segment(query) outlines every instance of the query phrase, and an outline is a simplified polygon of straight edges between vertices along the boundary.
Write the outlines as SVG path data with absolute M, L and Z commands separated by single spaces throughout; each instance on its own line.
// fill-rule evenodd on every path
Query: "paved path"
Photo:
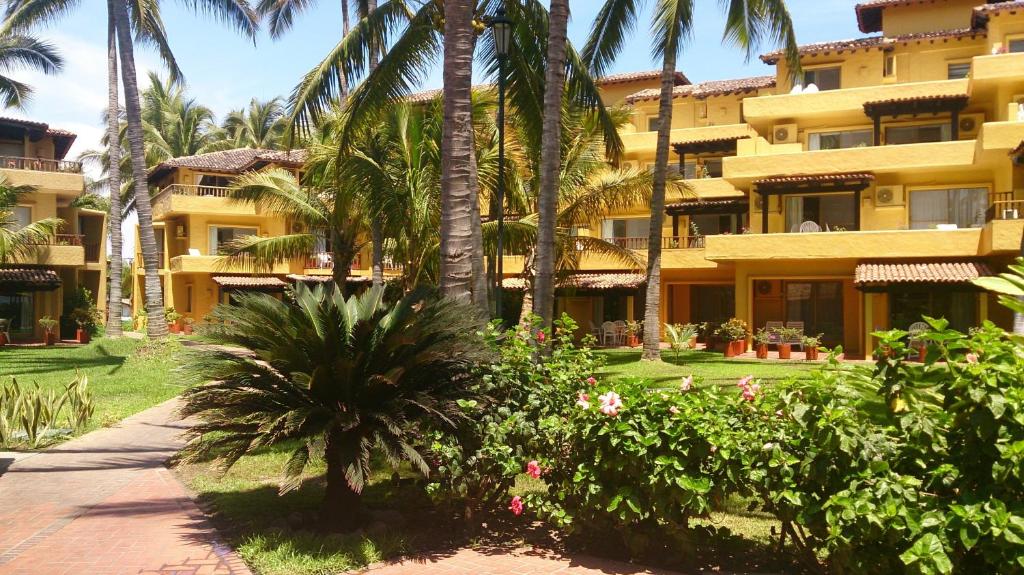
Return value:
M 624 563 L 584 556 L 567 557 L 546 551 L 526 548 L 511 551 L 507 549 L 485 549 L 462 549 L 446 555 L 432 555 L 374 567 L 354 573 L 369 575 L 601 575 L 676 575 L 669 571 L 650 570 Z
M 171 472 L 164 467 L 164 462 L 184 444 L 180 436 L 185 426 L 174 418 L 174 399 L 130 418 L 115 427 L 99 430 L 40 453 L 16 460 L 0 477 L 0 575 L 127 574 L 168 575 L 251 574 L 231 549 L 217 543 L 216 532 Z

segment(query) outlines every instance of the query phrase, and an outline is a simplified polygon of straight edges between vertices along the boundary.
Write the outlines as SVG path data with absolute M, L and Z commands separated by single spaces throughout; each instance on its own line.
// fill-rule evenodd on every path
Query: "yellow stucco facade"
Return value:
M 74 338 L 74 324 L 67 315 L 73 310 L 65 309 L 65 298 L 81 287 L 88 289 L 101 312 L 106 312 L 107 266 L 106 251 L 107 217 L 105 212 L 73 206 L 73 202 L 86 191 L 80 163 L 63 160 L 76 135 L 60 130 L 52 129 L 45 123 L 3 118 L 0 122 L 0 175 L 11 186 L 29 186 L 31 191 L 20 198 L 15 208 L 15 217 L 20 225 L 56 217 L 63 222 L 58 235 L 45 245 L 35 246 L 31 253 L 0 267 L 0 319 L 9 320 L 11 337 L 17 342 L 39 341 L 44 335 L 37 321 L 45 315 L 61 321 L 59 337 Z M 20 281 L 16 275 L 23 272 L 42 273 L 55 280 L 45 284 Z

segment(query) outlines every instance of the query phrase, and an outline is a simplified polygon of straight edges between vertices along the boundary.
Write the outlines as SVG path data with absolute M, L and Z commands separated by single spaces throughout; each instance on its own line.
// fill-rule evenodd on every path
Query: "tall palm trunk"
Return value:
M 168 331 L 165 319 L 159 267 L 163 264 L 157 261 L 158 252 L 153 225 L 145 159 L 140 106 L 132 36 L 127 7 L 125 0 L 112 0 L 118 43 L 121 73 L 125 94 L 127 133 L 134 177 L 136 209 L 138 215 L 140 240 L 145 270 L 145 303 L 148 319 L 148 333 L 150 337 L 165 337 Z
M 473 200 L 471 204 L 472 210 L 471 214 L 472 234 L 472 267 L 473 279 L 472 286 L 473 302 L 486 314 L 490 314 L 490 304 L 489 289 L 484 262 L 482 223 L 479 200 L 479 184 L 477 159 L 475 153 L 475 141 L 473 144 L 474 152 L 471 156 L 472 190 Z M 471 137 L 475 138 L 475 132 L 471 131 Z
M 371 218 L 371 237 L 372 251 L 371 278 L 373 287 L 383 287 L 384 283 L 383 255 L 384 245 L 384 233 L 381 222 L 381 218 L 375 216 Z M 379 54 L 375 48 L 370 51 L 369 58 L 369 72 L 372 73 L 376 68 L 379 62 Z M 365 18 L 371 13 L 377 9 L 377 4 L 376 0 L 370 0 L 365 4 L 366 14 L 360 14 L 361 18 Z
M 672 117 L 673 92 L 675 84 L 676 50 L 666 50 L 663 65 L 659 111 L 659 124 L 651 203 L 651 211 L 647 268 L 647 280 L 644 322 L 644 347 L 642 358 L 646 360 L 660 360 L 661 318 L 660 314 L 661 284 L 660 280 L 664 215 L 667 175 Z
M 473 145 L 471 87 L 474 31 L 472 25 L 475 4 L 474 0 L 447 0 L 444 4 L 444 54 L 443 77 L 444 86 L 443 105 L 442 167 L 441 200 L 442 205 L 440 255 L 440 283 L 442 291 L 446 296 L 467 301 L 472 297 L 471 288 L 473 271 L 472 258 L 473 243 L 472 232 L 473 195 L 472 168 Z
M 121 180 L 120 168 L 121 154 L 119 134 L 119 124 L 118 67 L 116 30 L 113 11 L 110 0 L 108 0 L 108 154 L 109 158 L 108 179 L 110 198 L 110 207 L 108 221 L 108 233 L 111 249 L 109 261 L 109 280 L 107 310 L 106 335 L 119 338 L 122 334 L 122 277 L 123 273 L 122 250 L 122 225 L 120 192 Z
M 349 7 L 349 0 L 341 0 L 342 26 L 342 38 L 346 38 L 350 32 Z M 338 73 L 339 89 L 342 102 L 348 99 L 349 89 L 347 78 L 342 70 L 339 69 Z
M 561 117 L 566 70 L 567 28 L 570 9 L 568 0 L 551 0 L 550 8 L 544 102 L 543 127 L 541 147 L 541 168 L 538 207 L 539 215 L 533 309 L 542 319 L 545 325 L 551 325 L 554 311 L 555 232 L 559 177 L 561 166 Z

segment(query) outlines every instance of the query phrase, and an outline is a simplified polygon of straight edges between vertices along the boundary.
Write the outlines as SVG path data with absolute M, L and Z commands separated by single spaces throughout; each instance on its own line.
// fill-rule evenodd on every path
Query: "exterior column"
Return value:
M 769 219 L 768 215 L 770 207 L 770 194 L 761 193 L 759 192 L 761 196 L 762 200 L 762 234 L 768 233 L 768 225 Z
M 873 122 L 873 136 L 874 146 L 881 146 L 881 116 L 877 115 L 872 116 Z
M 680 238 L 679 227 L 679 214 L 672 214 L 672 222 L 673 238 Z
M 854 193 L 855 210 L 854 211 L 854 221 L 855 231 L 861 231 L 861 218 L 862 196 L 862 191 L 857 189 Z
M 873 308 L 874 298 L 873 294 L 869 292 L 864 292 L 863 297 L 864 303 L 863 307 L 864 311 L 864 358 L 868 360 L 873 352 L 873 339 L 871 335 L 873 330 L 874 318 L 874 312 Z
M 951 116 L 951 141 L 959 141 L 959 110 L 953 109 Z

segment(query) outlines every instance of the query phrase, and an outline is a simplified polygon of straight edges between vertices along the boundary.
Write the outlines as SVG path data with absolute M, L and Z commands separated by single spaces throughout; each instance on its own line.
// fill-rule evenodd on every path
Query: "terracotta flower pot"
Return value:
M 186 324 L 183 328 L 183 333 L 186 335 L 192 335 L 194 330 L 192 325 Z
M 784 343 L 780 343 L 778 346 L 779 359 L 790 359 L 791 357 L 792 344 Z
M 807 347 L 805 350 L 806 360 L 813 361 L 818 360 L 819 355 L 819 351 L 817 347 Z
M 691 350 L 696 349 L 697 341 L 697 335 L 693 335 L 689 341 L 689 347 Z
M 920 346 L 917 351 L 918 351 L 918 356 L 917 358 L 918 362 L 924 363 L 926 361 L 927 353 L 927 346 Z
M 7 336 L 5 332 L 0 332 L 0 346 L 3 346 L 9 343 L 10 343 L 7 338 Z
M 737 356 L 737 348 L 732 341 L 725 341 L 724 344 L 724 353 L 725 357 L 729 358 Z
M 640 338 L 636 335 L 627 335 L 627 345 L 630 347 L 638 347 L 640 344 Z
M 768 344 L 758 344 L 756 347 L 756 355 L 757 359 L 767 359 L 768 355 Z
M 76 338 L 80 344 L 88 344 L 90 341 L 90 335 L 87 329 L 78 328 L 76 332 Z
M 171 333 L 176 334 L 180 333 L 180 326 L 176 323 L 168 323 L 168 328 L 170 332 Z

